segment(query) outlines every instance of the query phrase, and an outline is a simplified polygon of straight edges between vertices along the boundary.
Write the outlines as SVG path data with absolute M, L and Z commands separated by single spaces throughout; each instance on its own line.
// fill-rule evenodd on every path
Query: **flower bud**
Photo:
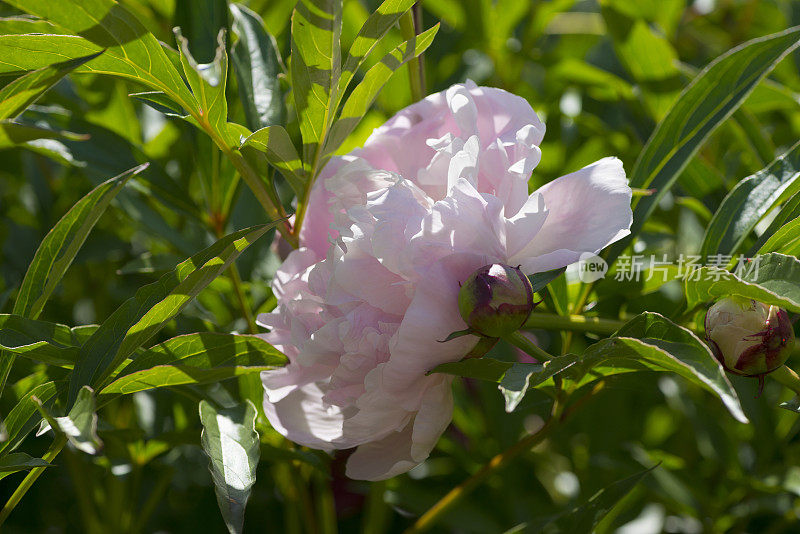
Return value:
M 491 264 L 478 269 L 463 283 L 459 292 L 458 303 L 460 314 L 471 330 L 488 337 L 499 337 L 512 333 L 524 325 L 534 307 L 532 287 L 527 277 L 517 268 L 501 264 Z
M 795 337 L 792 324 L 785 310 L 750 299 L 739 297 L 728 297 L 720 300 L 708 310 L 705 320 L 706 337 L 717 360 L 730 372 L 744 376 L 762 376 L 775 370 L 785 362 L 791 353 Z

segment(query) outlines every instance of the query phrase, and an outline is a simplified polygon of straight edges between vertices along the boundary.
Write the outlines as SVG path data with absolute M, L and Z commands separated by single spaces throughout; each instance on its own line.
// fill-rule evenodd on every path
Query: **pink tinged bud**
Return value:
M 471 331 L 487 336 L 495 338 L 510 334 L 523 326 L 534 308 L 532 287 L 527 277 L 517 268 L 501 264 L 491 264 L 478 269 L 462 284 L 458 297 L 459 312 Z
M 785 363 L 792 351 L 795 337 L 792 324 L 785 310 L 750 299 L 738 297 L 728 297 L 720 300 L 708 310 L 705 321 L 706 337 L 717 360 L 730 372 L 744 376 L 762 376 L 773 371 Z

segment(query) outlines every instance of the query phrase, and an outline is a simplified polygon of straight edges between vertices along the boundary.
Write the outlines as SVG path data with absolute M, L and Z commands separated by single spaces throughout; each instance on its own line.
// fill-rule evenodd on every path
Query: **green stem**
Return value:
M 362 530 L 362 534 L 381 534 L 387 531 L 387 525 L 389 517 L 389 507 L 385 502 L 384 497 L 387 485 L 385 480 L 370 483 L 369 491 L 366 502 Z
M 798 395 L 800 395 L 800 376 L 787 366 L 783 365 L 768 375 L 778 382 Z
M 235 263 L 232 263 L 229 269 L 229 274 L 233 284 L 234 289 L 240 309 L 246 319 L 250 333 L 253 334 L 258 334 L 258 329 L 251 310 L 247 304 L 242 285 L 241 278 Z
M 533 312 L 529 318 L 523 326 L 524 329 L 562 330 L 570 331 L 585 332 L 590 332 L 607 335 L 612 334 L 625 324 L 623 321 L 578 315 L 567 315 L 565 316 L 547 313 L 541 313 Z
M 506 466 L 510 461 L 543 441 L 561 420 L 562 406 L 560 402 L 556 401 L 553 407 L 553 413 L 546 423 L 536 432 L 525 437 L 503 452 L 495 456 L 478 471 L 458 486 L 454 488 L 449 492 L 424 514 L 419 518 L 413 526 L 406 530 L 405 534 L 414 534 L 426 531 L 436 524 L 452 507 L 490 476 Z
M 14 492 L 0 511 L 0 525 L 2 525 L 26 493 L 44 471 L 46 467 L 34 467 L 28 474 Z M 48 450 L 42 458 L 50 464 L 56 458 L 63 448 L 67 441 L 65 436 L 58 435 L 53 442 Z
M 421 56 L 418 58 L 413 58 L 408 61 L 408 67 L 412 100 L 415 102 L 422 100 L 425 95 L 425 87 L 423 65 Z M 417 32 L 414 9 L 418 6 L 416 4 L 413 8 L 402 15 L 399 21 L 402 36 L 404 40 L 409 41 L 416 38 Z
M 501 338 L 528 354 L 537 358 L 538 360 L 543 361 L 549 360 L 554 357 L 539 347 L 519 331 L 517 331 Z

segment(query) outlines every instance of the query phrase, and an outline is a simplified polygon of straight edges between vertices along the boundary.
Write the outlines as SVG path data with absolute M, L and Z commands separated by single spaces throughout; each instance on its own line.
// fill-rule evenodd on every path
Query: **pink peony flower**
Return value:
M 272 282 L 279 308 L 258 318 L 271 331 L 263 336 L 290 357 L 286 368 L 263 373 L 266 414 L 276 430 L 301 445 L 327 450 L 357 447 L 347 462 L 348 477 L 377 481 L 405 472 L 425 460 L 452 418 L 451 376 L 425 373 L 439 364 L 461 360 L 479 339 L 469 335 L 444 343 L 437 342 L 465 326 L 457 308 L 458 285 L 476 269 L 492 262 L 519 266 L 527 274 L 563 267 L 578 260 L 581 253 L 596 252 L 629 233 L 631 193 L 620 161 L 610 157 L 547 184 L 529 196 L 526 182 L 540 158 L 539 146 L 546 129 L 526 100 L 498 89 L 477 87 L 471 81 L 430 96 L 398 113 L 370 136 L 363 148 L 329 162 L 313 189 L 300 249 L 290 254 Z

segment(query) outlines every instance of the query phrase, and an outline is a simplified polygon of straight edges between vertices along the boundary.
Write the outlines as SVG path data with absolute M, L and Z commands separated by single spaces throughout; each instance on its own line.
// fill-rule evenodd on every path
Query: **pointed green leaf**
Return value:
M 780 229 L 771 236 L 758 251 L 758 254 L 766 254 L 772 252 L 777 252 L 788 255 L 795 256 L 800 256 L 800 216 L 780 226 Z
M 88 454 L 96 454 L 102 447 L 102 443 L 97 434 L 97 422 L 98 418 L 95 412 L 96 408 L 93 390 L 85 385 L 79 392 L 76 401 L 66 416 L 54 417 L 38 398 L 34 397 L 34 401 L 38 403 L 39 411 L 55 432 L 63 433 L 69 442 L 79 450 Z
M 706 231 L 700 254 L 705 258 L 713 254 L 731 255 L 737 252 L 739 248 L 761 219 L 775 207 L 782 199 L 800 191 L 800 143 L 796 143 L 793 147 L 776 159 L 761 171 L 740 181 L 727 195 L 714 215 Z
M 337 102 L 334 107 L 338 107 L 338 103 L 345 93 L 355 74 L 378 43 L 387 33 L 391 27 L 397 23 L 403 14 L 413 6 L 416 0 L 385 0 L 366 20 L 352 44 L 343 65 L 341 76 L 338 83 Z
M 464 377 L 496 382 L 505 399 L 506 411 L 510 413 L 515 410 L 530 388 L 534 388 L 544 383 L 549 379 L 573 366 L 580 358 L 575 355 L 565 355 L 540 364 L 504 362 L 490 358 L 468 359 L 457 362 L 441 364 L 430 372 L 453 374 Z
M 129 179 L 146 169 L 148 165 L 143 164 L 102 183 L 85 196 L 68 211 L 45 237 L 38 249 L 25 276 L 14 306 L 14 313 L 33 318 L 38 317 L 45 303 L 73 260 L 97 221 L 109 204 Z
M 218 504 L 228 529 L 232 533 L 242 533 L 245 507 L 252 487 L 255 482 L 257 465 L 260 457 L 259 436 L 255 429 L 256 409 L 248 400 L 244 405 L 226 409 L 217 409 L 205 401 L 201 401 L 199 405 L 200 418 L 203 428 L 201 439 L 202 447 L 210 459 L 209 466 L 215 486 Z
M 30 432 L 38 426 L 42 418 L 38 410 L 38 404 L 32 399 L 36 397 L 42 405 L 48 408 L 52 406 L 59 388 L 63 389 L 63 383 L 59 383 L 58 388 L 55 382 L 51 381 L 37 386 L 22 396 L 18 402 L 11 410 L 3 421 L 6 428 L 7 440 L 0 443 L 0 452 L 15 450 Z
M 285 115 L 283 97 L 278 76 L 281 70 L 275 39 L 267 32 L 259 15 L 241 4 L 230 4 L 230 11 L 233 17 L 233 30 L 239 38 L 231 50 L 231 57 L 237 79 L 240 98 L 245 114 L 248 127 L 254 131 L 264 127 L 285 124 Z
M 761 250 L 765 243 L 785 225 L 794 219 L 800 217 L 800 193 L 796 193 L 784 203 L 777 212 L 773 220 L 754 245 L 748 252 L 747 256 L 751 257 L 757 253 L 761 254 L 769 252 L 782 252 L 777 250 Z
M 100 55 L 103 51 L 90 55 L 55 64 L 33 71 L 18 78 L 4 87 L 0 92 L 0 119 L 14 119 L 39 98 L 56 83 L 76 68 Z
M 609 251 L 606 259 L 614 260 L 641 230 L 646 220 L 664 194 L 670 189 L 686 166 L 708 136 L 737 109 L 757 85 L 775 66 L 783 58 L 800 44 L 800 26 L 788 30 L 744 43 L 719 57 L 702 70 L 680 95 L 663 120 L 658 125 L 640 154 L 630 176 L 630 187 L 655 189 L 656 193 L 646 197 L 639 197 L 634 212 L 634 220 L 629 237 L 614 244 Z
M 429 47 L 438 31 L 439 24 L 420 34 L 414 39 L 402 43 L 375 65 L 368 70 L 363 79 L 355 88 L 346 101 L 340 114 L 332 127 L 324 148 L 322 156 L 326 156 L 334 152 L 354 129 L 374 101 L 383 87 L 394 73 L 398 69 L 411 59 L 419 56 Z
M 280 171 L 297 194 L 301 198 L 308 182 L 302 162 L 287 131 L 281 125 L 273 125 L 261 129 L 253 133 L 242 142 L 242 148 L 251 147 L 257 150 L 266 160 L 270 164 Z M 251 151 L 242 151 L 247 158 L 256 157 Z
M 151 348 L 139 355 L 116 375 L 113 381 L 99 393 L 104 394 L 128 394 L 148 389 L 186 384 L 197 384 L 215 382 L 240 375 L 274 369 L 288 363 L 287 357 L 260 337 L 217 333 L 198 333 L 176 337 Z
M 188 113 L 179 105 L 177 104 L 162 91 L 150 91 L 146 92 L 134 93 L 128 95 L 148 105 L 154 109 L 166 115 L 184 119 L 188 118 Z
M 77 356 L 76 337 L 73 332 L 68 326 L 29 319 L 18 315 L 8 314 L 0 314 L 0 349 L 44 363 L 52 365 L 71 367 Z
M 654 466 L 629 477 L 615 482 L 599 491 L 583 504 L 556 519 L 551 525 L 555 526 L 558 532 L 593 532 L 598 523 L 648 474 L 658 466 Z
M 791 312 L 800 313 L 800 261 L 797 257 L 776 253 L 770 253 L 756 257 L 738 274 L 714 267 L 702 267 L 686 278 L 685 287 L 688 305 L 691 309 L 701 303 L 728 296 L 739 296 L 756 300 L 767 304 L 779 306 Z
M 657 313 L 645 312 L 635 317 L 620 329 L 615 336 L 598 342 L 586 349 L 578 364 L 570 368 L 566 375 L 579 385 L 596 379 L 601 376 L 641 370 L 649 370 L 673 372 L 715 394 L 738 421 L 747 422 L 737 395 L 721 367 L 708 348 L 693 332 L 674 323 Z
M 291 56 L 290 67 L 292 91 L 303 141 L 303 159 L 306 164 L 313 164 L 321 143 L 323 143 L 333 118 L 334 110 L 331 105 L 335 100 L 341 65 L 340 37 L 342 22 L 342 0 L 300 0 L 293 13 L 291 27 Z
M 94 0 L 90 3 L 80 0 L 5 0 L 11 5 L 55 24 L 70 33 L 82 37 L 84 43 L 78 45 L 87 48 L 88 52 L 80 55 L 97 52 L 97 47 L 107 52 L 86 67 L 90 71 L 121 76 L 141 82 L 155 89 L 164 91 L 184 107 L 193 102 L 193 98 L 168 54 L 159 42 L 130 11 L 114 0 Z M 50 36 L 42 36 L 39 42 L 48 42 Z M 53 50 L 58 53 L 59 47 Z
M 19 123 L 5 120 L 0 120 L 0 149 L 15 147 L 35 140 L 44 139 L 69 138 L 76 140 L 81 140 L 86 137 L 66 132 L 60 131 L 45 127 Z
M 85 196 L 68 211 L 45 237 L 33 258 L 20 288 L 13 310 L 14 314 L 35 319 L 41 312 L 46 302 L 69 267 L 97 221 L 111 201 L 130 178 L 146 168 L 146 164 L 130 170 L 101 184 Z M 13 355 L 4 351 L 0 351 L 0 393 L 3 388 L 12 365 Z
M 184 72 L 198 105 L 202 120 L 207 121 L 213 130 L 223 137 L 227 137 L 227 103 L 225 94 L 227 78 L 228 60 L 225 48 L 225 32 L 221 30 L 217 38 L 218 44 L 215 56 L 211 64 L 198 64 L 189 51 L 188 42 L 182 35 L 179 28 L 175 28 L 175 35 L 180 47 L 180 57 Z
M 5 477 L 16 472 L 27 470 L 37 467 L 50 467 L 51 464 L 40 458 L 35 458 L 25 453 L 12 453 L 0 459 L 0 480 Z
M 223 272 L 246 248 L 276 225 L 280 221 L 241 230 L 224 237 L 211 246 L 181 263 L 172 271 L 164 275 L 156 282 L 143 287 L 135 295 L 124 303 L 105 321 L 82 347 L 80 358 L 75 366 L 70 384 L 70 402 L 76 397 L 79 390 L 83 385 L 102 386 L 111 373 L 128 357 L 176 315 L 204 288 Z

